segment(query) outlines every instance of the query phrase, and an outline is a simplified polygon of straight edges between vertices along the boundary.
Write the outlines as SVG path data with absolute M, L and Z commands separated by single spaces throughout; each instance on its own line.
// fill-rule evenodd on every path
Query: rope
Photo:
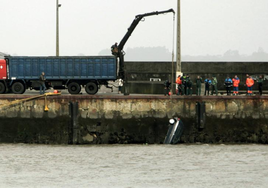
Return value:
M 0 105 L 0 109 L 3 110 L 4 108 L 11 107 L 11 106 L 26 102 L 32 100 L 39 98 L 45 97 L 45 100 L 47 96 L 57 95 L 61 95 L 61 93 L 46 93 L 42 95 L 38 95 L 28 98 L 26 98 L 18 100 L 13 101 L 3 104 Z

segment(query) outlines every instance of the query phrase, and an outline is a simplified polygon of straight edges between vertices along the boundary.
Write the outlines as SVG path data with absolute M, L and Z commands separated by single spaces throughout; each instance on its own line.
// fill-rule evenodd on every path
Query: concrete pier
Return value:
M 69 144 L 71 132 L 75 130 L 76 136 L 75 140 L 76 144 L 117 144 L 154 143 L 159 144 L 163 142 L 168 129 L 168 119 L 174 117 L 180 117 L 185 125 L 185 130 L 181 140 L 184 143 L 194 143 L 198 142 L 205 143 L 268 143 L 268 96 L 254 96 L 250 97 L 244 96 L 211 96 L 207 97 L 185 96 L 174 96 L 170 97 L 159 95 L 128 95 L 130 96 L 116 95 L 112 96 L 104 95 L 64 95 L 60 96 L 51 96 L 47 98 L 48 112 L 44 111 L 45 104 L 42 98 L 29 101 L 1 109 L 0 118 L 0 143 L 31 143 L 54 144 Z M 205 113 L 204 124 L 201 128 L 196 121 L 197 115 L 196 106 L 197 102 L 201 102 L 205 104 Z M 0 106 L 9 102 L 33 96 L 21 95 L 0 95 Z M 78 116 L 74 128 L 69 108 L 71 102 L 78 102 Z

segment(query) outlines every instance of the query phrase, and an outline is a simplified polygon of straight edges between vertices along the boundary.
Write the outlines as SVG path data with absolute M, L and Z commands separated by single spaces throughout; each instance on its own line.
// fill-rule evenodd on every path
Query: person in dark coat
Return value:
M 210 79 L 208 78 L 206 79 L 205 79 L 204 83 L 205 81 L 205 91 L 204 95 L 207 95 L 205 94 L 209 95 L 210 89 L 210 87 L 212 83 Z
M 185 95 L 186 93 L 186 78 L 187 78 L 185 74 L 184 73 L 181 79 L 182 81 L 182 95 Z
M 192 80 L 191 80 L 189 75 L 187 75 L 186 78 L 186 95 L 190 95 L 191 97 L 192 93 Z
M 225 79 L 225 83 L 224 84 L 226 88 L 227 95 L 231 95 L 231 88 L 233 84 L 232 80 L 229 76 Z
M 263 92 L 262 91 L 263 82 L 264 80 L 262 76 L 260 75 L 258 79 L 257 80 L 259 92 L 259 93 L 261 96 Z
M 201 95 L 201 89 L 202 77 L 201 77 L 198 75 L 196 79 L 196 95 L 199 96 Z
M 166 80 L 164 83 L 164 93 L 165 97 L 167 94 L 169 97 L 170 93 L 169 95 L 171 83 L 169 80 Z
M 116 42 L 115 44 L 111 46 L 111 50 L 112 54 L 116 56 L 117 54 L 118 56 L 118 43 Z
M 46 73 L 42 72 L 39 78 L 40 86 L 40 94 L 44 94 L 46 89 L 45 82 L 46 78 L 45 80 L 45 74 Z

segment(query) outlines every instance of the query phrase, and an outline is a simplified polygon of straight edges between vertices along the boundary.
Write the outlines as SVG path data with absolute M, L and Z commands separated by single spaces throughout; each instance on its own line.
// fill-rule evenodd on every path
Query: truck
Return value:
M 39 79 L 41 73 L 45 72 L 46 84 L 46 88 L 63 89 L 68 89 L 69 94 L 79 94 L 81 90 L 81 87 L 84 87 L 86 92 L 93 95 L 93 94 L 97 93 L 100 85 L 104 85 L 108 86 L 108 81 L 113 81 L 117 79 L 116 70 L 116 59 L 112 56 L 81 56 L 59 57 L 38 57 L 16 56 L 5 56 L 5 59 L 0 61 L 0 93 L 4 93 L 8 90 L 15 94 L 23 94 L 26 89 L 33 89 L 38 90 L 40 86 Z
M 68 89 L 69 94 L 78 94 L 81 92 L 81 88 L 84 87 L 86 92 L 91 95 L 96 94 L 102 85 L 112 89 L 109 85 L 110 80 L 113 82 L 120 78 L 125 79 L 124 58 L 125 53 L 122 49 L 138 24 L 144 17 L 161 14 L 172 12 L 175 13 L 173 9 L 170 9 L 165 11 L 147 13 L 137 15 L 123 38 L 118 46 L 112 49 L 112 55 L 108 56 L 37 56 L 39 57 L 31 56 L 5 56 L 5 58 L 0 60 L 0 95 L 8 92 L 16 94 L 23 94 L 28 89 L 40 90 L 40 83 L 39 79 L 42 72 L 45 72 L 46 84 L 46 89 Z

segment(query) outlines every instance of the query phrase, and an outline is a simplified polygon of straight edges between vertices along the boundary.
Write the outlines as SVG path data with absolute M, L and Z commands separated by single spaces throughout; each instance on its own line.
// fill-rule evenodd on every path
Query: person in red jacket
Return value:
M 246 81 L 247 91 L 247 95 L 251 96 L 253 92 L 252 91 L 252 86 L 254 85 L 254 81 L 251 76 L 249 76 Z
M 177 95 L 181 95 L 180 94 L 182 90 L 181 91 L 182 87 L 181 88 L 182 84 L 181 75 L 179 75 L 176 80 L 177 88 Z
M 239 91 L 238 89 L 240 81 L 240 80 L 237 76 L 236 74 L 235 77 L 232 79 L 233 83 L 233 95 L 238 95 Z

